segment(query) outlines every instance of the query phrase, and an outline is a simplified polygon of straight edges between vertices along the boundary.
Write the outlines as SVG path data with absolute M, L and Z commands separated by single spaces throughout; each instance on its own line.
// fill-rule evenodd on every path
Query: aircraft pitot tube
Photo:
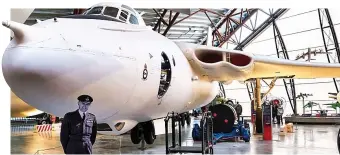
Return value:
M 46 29 L 42 27 L 32 26 L 27 25 L 13 21 L 2 21 L 2 25 L 12 31 L 14 35 L 14 41 L 15 39 L 14 45 L 12 44 L 11 43 L 9 47 L 21 44 L 21 45 L 25 44 L 26 45 L 36 44 L 38 42 L 49 39 L 55 36 L 52 36 L 57 34 L 52 34 L 52 33 L 47 31 Z

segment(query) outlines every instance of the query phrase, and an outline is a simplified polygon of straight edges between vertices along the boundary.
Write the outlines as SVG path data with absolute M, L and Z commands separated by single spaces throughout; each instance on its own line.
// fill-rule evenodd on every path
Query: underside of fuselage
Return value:
M 43 112 L 28 104 L 18 97 L 12 92 L 11 91 L 11 96 L 10 100 L 11 104 L 11 117 L 23 117 L 32 116 L 43 113 Z

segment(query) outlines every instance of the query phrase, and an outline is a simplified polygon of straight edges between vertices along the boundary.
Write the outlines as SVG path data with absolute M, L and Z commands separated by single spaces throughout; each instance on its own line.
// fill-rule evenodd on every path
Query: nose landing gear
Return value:
M 155 131 L 155 127 L 154 126 L 153 121 L 149 121 L 147 122 L 143 122 L 139 123 L 132 129 L 130 134 L 131 140 L 133 144 L 138 144 L 142 141 L 145 141 L 148 145 L 153 144 L 155 139 L 156 139 Z

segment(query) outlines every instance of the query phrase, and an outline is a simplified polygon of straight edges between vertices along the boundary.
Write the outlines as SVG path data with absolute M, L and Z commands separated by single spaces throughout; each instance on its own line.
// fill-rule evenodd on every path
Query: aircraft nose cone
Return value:
M 103 117 L 107 117 L 113 114 L 113 110 L 104 106 L 100 106 L 101 102 L 108 101 L 114 102 L 116 99 L 118 103 L 125 103 L 130 94 L 122 95 L 118 98 L 111 99 L 111 95 L 106 94 L 114 92 L 122 89 L 118 86 L 121 82 L 120 79 L 124 79 L 135 78 L 135 75 L 127 74 L 123 64 L 115 58 L 105 59 L 100 53 L 95 51 L 91 53 L 84 51 L 88 49 L 78 47 L 69 44 L 65 45 L 63 40 L 53 38 L 46 41 L 35 41 L 35 43 L 16 45 L 14 40 L 4 53 L 2 63 L 3 75 L 8 85 L 15 94 L 24 101 L 34 107 L 42 111 L 61 117 L 67 112 L 77 108 L 77 97 L 81 94 L 90 94 L 98 102 L 98 106 L 92 106 L 92 110 L 97 113 L 104 113 Z M 126 86 L 130 92 L 132 91 L 134 84 L 133 81 Z M 122 78 L 115 79 L 117 76 Z
M 35 90 L 31 88 L 37 88 L 38 89 L 44 85 L 41 85 L 56 76 L 57 72 L 51 68 L 49 61 L 52 61 L 43 58 L 43 55 L 37 55 L 37 49 L 33 49 L 22 47 L 15 47 L 11 48 L 7 48 L 3 56 L 2 64 L 3 74 L 6 81 L 13 91 L 17 92 L 21 92 L 21 90 L 25 90 L 25 93 L 33 95 Z
M 65 78 L 65 74 L 74 72 L 82 66 L 87 67 L 88 60 L 87 62 L 80 56 L 74 53 L 79 53 L 70 45 L 65 42 L 61 35 L 50 33 L 42 35 L 43 34 L 28 33 L 31 35 L 25 35 L 26 39 L 21 42 L 18 42 L 18 38 L 13 39 L 3 55 L 2 64 L 3 74 L 6 81 L 13 91 L 20 97 L 30 95 L 37 96 L 38 94 L 49 93 L 55 93 L 59 90 L 67 92 L 73 89 L 66 90 L 65 86 L 60 85 L 59 83 L 64 80 L 68 80 L 72 83 L 68 86 L 72 88 L 73 84 L 72 82 L 76 83 L 76 77 Z M 73 63 L 78 59 L 78 63 Z
M 42 111 L 49 112 L 53 111 L 56 107 L 50 105 L 60 105 L 60 113 L 56 113 L 56 115 L 61 116 L 67 111 L 71 109 L 76 108 L 76 104 L 68 105 L 76 102 L 77 95 L 80 95 L 76 92 L 88 84 L 83 83 L 89 81 L 82 80 L 81 77 L 90 78 L 90 76 L 80 73 L 89 68 L 91 62 L 81 57 L 81 54 L 77 55 L 68 50 L 64 50 L 46 47 L 46 46 L 37 47 L 19 46 L 7 48 L 3 56 L 2 65 L 3 75 L 8 85 L 15 94 L 24 101 L 34 107 Z

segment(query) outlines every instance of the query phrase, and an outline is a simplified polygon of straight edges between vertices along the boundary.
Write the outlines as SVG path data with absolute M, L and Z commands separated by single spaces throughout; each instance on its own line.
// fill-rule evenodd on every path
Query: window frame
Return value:
M 131 14 L 130 13 L 129 22 L 130 24 L 139 25 L 139 21 L 137 17 L 135 15 Z M 131 20 L 132 17 L 136 19 L 135 20 L 136 23 L 132 23 Z
M 97 6 L 95 7 L 94 7 L 90 9 L 87 11 L 86 10 L 86 15 L 99 15 L 103 14 L 103 10 L 107 7 L 103 6 Z M 94 9 L 96 8 L 102 8 L 99 14 L 90 14 L 88 13 Z
M 130 15 L 129 11 L 126 10 L 122 8 L 120 8 L 120 13 L 118 18 L 121 20 L 126 23 L 126 22 L 129 18 L 129 13 Z M 126 19 L 124 20 L 125 19 L 121 19 L 121 17 L 124 18 L 122 15 L 123 14 L 121 13 L 126 14 Z
M 120 8 L 110 6 L 106 6 L 102 14 L 106 16 L 112 17 L 113 18 L 117 18 L 117 16 L 118 16 L 120 12 Z M 107 8 L 112 8 L 117 9 L 117 11 L 116 16 L 112 16 L 108 14 L 105 14 L 105 12 Z

